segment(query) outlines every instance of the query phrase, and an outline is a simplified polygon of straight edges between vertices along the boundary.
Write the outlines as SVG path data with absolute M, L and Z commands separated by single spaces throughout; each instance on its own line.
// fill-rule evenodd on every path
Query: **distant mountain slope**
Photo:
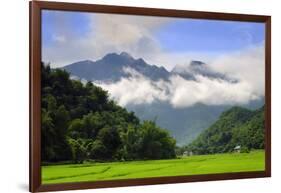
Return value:
M 92 61 L 88 60 L 78 62 L 68 65 L 62 68 L 69 72 L 74 76 L 85 79 L 89 81 L 115 82 L 119 80 L 123 77 L 127 77 L 129 76 L 125 71 L 124 73 L 124 68 L 128 67 L 149 78 L 152 80 L 157 80 L 162 79 L 167 80 L 169 76 L 169 72 L 163 67 L 158 67 L 154 65 L 150 65 L 146 63 L 142 58 L 136 59 L 135 60 L 132 56 L 125 52 L 120 53 L 122 54 L 111 53 L 106 55 L 101 59 L 96 61 Z
M 196 104 L 190 107 L 184 108 L 174 108 L 170 105 L 164 102 L 157 102 L 150 104 L 134 105 L 130 105 L 126 107 L 128 110 L 132 111 L 142 120 L 155 120 L 157 124 L 164 128 L 168 129 L 171 133 L 177 140 L 177 145 L 183 145 L 191 143 L 195 139 L 197 138 L 200 133 L 208 128 L 219 119 L 220 115 L 225 111 L 231 108 L 231 106 L 225 105 L 212 105 Z M 263 98 L 262 100 L 251 101 L 248 105 L 245 105 L 245 107 L 253 110 L 261 107 L 264 102 Z
M 166 103 L 162 102 L 155 103 L 144 105 L 132 105 L 125 107 L 129 110 L 132 111 L 142 120 L 155 120 L 158 125 L 169 130 L 173 136 L 177 139 L 177 145 L 184 145 L 189 143 L 193 141 L 203 130 L 207 128 L 218 119 L 219 115 L 224 111 L 230 107 L 228 106 L 210 106 L 202 104 L 197 104 L 193 106 L 186 108 L 174 108 L 170 105 Z
M 260 149 L 264 148 L 264 106 L 254 111 L 245 108 L 239 107 L 234 107 L 229 110 L 222 113 L 218 120 L 206 130 L 198 136 L 198 138 L 189 145 L 188 149 L 193 151 L 194 153 L 201 154 L 219 153 L 228 152 L 232 151 L 236 146 L 241 146 L 241 148 L 252 149 Z

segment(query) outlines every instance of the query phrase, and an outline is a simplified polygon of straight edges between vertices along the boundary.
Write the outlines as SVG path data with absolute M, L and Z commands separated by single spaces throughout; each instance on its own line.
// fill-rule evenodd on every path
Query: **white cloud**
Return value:
M 247 103 L 251 100 L 258 99 L 260 96 L 253 94 L 251 85 L 249 83 L 242 81 L 238 83 L 231 83 L 218 79 L 211 79 L 201 76 L 196 77 L 197 81 L 186 80 L 178 76 L 172 78 L 170 87 L 171 91 L 170 102 L 173 106 L 179 108 L 184 107 L 191 106 L 197 103 L 201 103 L 210 105 L 237 104 L 243 104 Z
M 215 70 L 235 78 L 240 81 L 233 83 L 224 80 L 205 77 L 201 75 L 195 75 L 196 80 L 187 80 L 177 75 L 172 76 L 169 81 L 165 81 L 161 80 L 157 81 L 152 81 L 142 75 L 131 69 L 127 68 L 123 70 L 128 74 L 130 74 L 130 78 L 123 78 L 119 81 L 115 83 L 101 83 L 98 85 L 109 91 L 111 97 L 121 105 L 124 106 L 131 104 L 136 104 L 151 103 L 157 101 L 162 101 L 170 103 L 174 108 L 182 108 L 191 106 L 197 103 L 201 103 L 211 105 L 241 105 L 260 98 L 264 96 L 264 68 L 264 58 L 263 47 L 261 46 L 246 50 L 242 53 L 237 53 L 221 57 L 214 61 L 213 62 L 210 67 Z
M 114 14 L 89 14 L 89 32 L 85 35 L 80 37 L 70 32 L 72 30 L 72 26 L 67 26 L 69 18 L 65 16 L 67 14 L 55 13 L 58 22 L 62 24 L 61 26 L 57 25 L 53 28 L 54 33 L 53 36 L 57 41 L 52 45 L 43 45 L 43 61 L 47 61 L 54 65 L 57 67 L 63 66 L 81 60 L 89 59 L 96 60 L 102 57 L 106 54 L 114 52 L 120 53 L 120 52 L 124 51 L 129 53 L 136 57 L 142 57 L 145 59 L 151 58 L 155 55 L 161 53 L 161 50 L 159 44 L 152 34 L 154 30 L 156 30 L 161 26 L 171 21 L 173 19 L 147 16 L 130 16 Z M 63 36 L 65 41 L 61 41 Z M 59 36 L 55 34 L 60 34 Z
M 132 75 L 128 78 L 123 78 L 116 83 L 95 83 L 97 84 L 106 90 L 108 90 L 112 98 L 117 101 L 119 105 L 125 106 L 129 104 L 142 104 L 144 103 L 149 104 L 157 100 L 164 101 L 168 100 L 167 89 L 167 83 L 163 81 L 154 82 L 135 71 L 129 68 L 125 68 L 124 70 L 126 73 Z
M 220 56 L 220 57 L 213 61 L 210 65 L 214 70 L 226 74 L 231 74 L 234 78 L 235 76 L 238 80 L 242 80 L 248 83 L 253 87 L 253 91 L 257 95 L 264 95 L 265 89 L 265 52 L 264 41 L 258 45 L 230 54 Z

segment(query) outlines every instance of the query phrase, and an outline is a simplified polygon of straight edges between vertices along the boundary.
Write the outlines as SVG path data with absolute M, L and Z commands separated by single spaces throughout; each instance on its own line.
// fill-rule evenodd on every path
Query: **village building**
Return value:
M 233 152 L 240 153 L 241 149 L 241 147 L 242 146 L 238 145 L 233 149 L 235 151 Z
M 193 154 L 193 152 L 191 151 L 184 151 L 183 154 L 183 156 L 192 156 Z

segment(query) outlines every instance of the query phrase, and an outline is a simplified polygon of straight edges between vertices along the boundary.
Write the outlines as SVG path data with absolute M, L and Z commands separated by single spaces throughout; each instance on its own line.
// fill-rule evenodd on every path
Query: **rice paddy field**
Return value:
M 151 177 L 172 176 L 192 175 L 201 174 L 227 173 L 234 172 L 257 171 L 265 171 L 265 154 L 263 150 L 246 153 L 217 154 L 211 155 L 198 155 L 187 157 L 181 157 L 176 159 L 162 160 L 140 161 L 117 162 L 105 163 L 94 163 L 74 164 L 62 165 L 42 166 L 42 184 L 51 184 L 72 182 L 93 181 L 97 181 L 119 179 L 130 179 Z

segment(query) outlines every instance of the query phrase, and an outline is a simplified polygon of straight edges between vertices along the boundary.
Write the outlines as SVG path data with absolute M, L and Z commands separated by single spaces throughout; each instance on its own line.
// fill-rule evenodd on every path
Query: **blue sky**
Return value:
M 179 19 L 181 20 L 176 20 L 162 27 L 155 35 L 160 42 L 163 47 L 164 48 L 170 51 L 176 50 L 179 51 L 206 51 L 223 52 L 239 50 L 252 45 L 257 44 L 263 41 L 265 36 L 264 31 L 264 24 L 258 23 L 243 22 L 221 21 L 206 20 L 186 19 Z
M 88 33 L 90 29 L 89 23 L 90 23 L 87 13 L 77 12 L 72 12 L 52 11 L 48 11 L 46 10 L 42 12 L 42 34 L 43 44 L 46 46 L 50 46 L 55 41 L 53 37 L 60 29 L 60 27 L 66 26 L 71 29 L 71 33 L 78 38 Z M 61 18 L 61 20 L 59 19 L 57 18 Z
M 57 11 L 52 11 L 44 10 L 42 14 L 42 30 L 43 50 L 42 55 L 44 61 L 50 61 L 58 66 L 66 65 L 70 63 L 85 59 L 97 60 L 104 55 L 111 52 L 118 52 L 127 51 L 137 58 L 141 57 L 154 64 L 163 66 L 169 69 L 175 65 L 190 59 L 208 60 L 212 56 L 218 56 L 224 54 L 240 51 L 264 43 L 265 27 L 263 23 L 224 21 L 193 19 L 169 18 L 159 17 L 135 16 L 90 13 Z

